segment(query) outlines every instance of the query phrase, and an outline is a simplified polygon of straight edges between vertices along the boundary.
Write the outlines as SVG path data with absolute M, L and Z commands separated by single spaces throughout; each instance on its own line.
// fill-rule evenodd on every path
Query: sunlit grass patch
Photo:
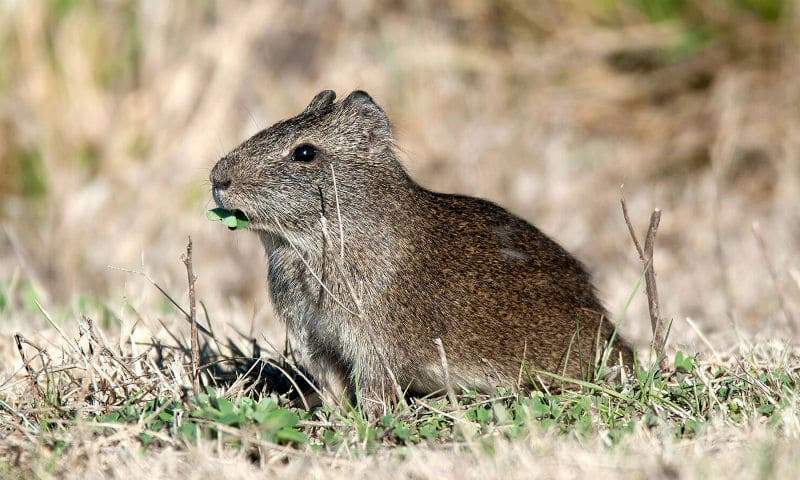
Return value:
M 167 448 L 183 450 L 204 442 L 215 442 L 221 447 L 244 453 L 256 463 L 268 458 L 314 455 L 324 459 L 357 458 L 377 453 L 402 456 L 407 447 L 468 449 L 491 454 L 497 442 L 520 442 L 545 434 L 589 443 L 599 441 L 610 449 L 634 437 L 653 435 L 679 440 L 701 438 L 709 424 L 744 430 L 760 424 L 778 436 L 797 437 L 800 355 L 786 345 L 766 345 L 713 360 L 677 352 L 666 372 L 643 368 L 615 383 L 545 383 L 535 391 L 500 390 L 492 395 L 462 390 L 454 407 L 445 397 L 409 398 L 398 404 L 386 404 L 385 416 L 370 422 L 356 405 L 328 405 L 306 409 L 302 405 L 313 392 L 302 380 L 300 371 L 283 359 L 261 359 L 230 342 L 207 341 L 203 346 L 206 390 L 195 398 L 191 393 L 188 351 L 179 345 L 181 335 L 170 333 L 177 346 L 155 339 L 138 352 L 110 341 L 85 316 L 76 338 L 65 337 L 61 351 L 43 348 L 19 336 L 24 365 L 0 387 L 0 428 L 39 455 L 44 447 L 54 464 L 73 447 L 73 430 L 88 428 L 97 439 L 125 436 L 144 452 Z M 268 362 L 272 362 L 293 377 L 289 385 Z M 233 366 L 227 369 L 216 368 L 224 364 Z

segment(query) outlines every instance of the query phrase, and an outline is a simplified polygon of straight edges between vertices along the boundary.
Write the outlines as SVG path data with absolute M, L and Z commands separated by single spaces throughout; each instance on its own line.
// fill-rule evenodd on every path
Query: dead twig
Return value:
M 457 398 L 451 382 L 448 364 L 445 351 L 442 340 L 438 337 L 433 340 L 437 347 L 444 375 L 444 378 L 447 395 L 453 409 L 458 410 L 459 406 Z
M 28 375 L 28 377 L 31 387 L 36 394 L 40 399 L 44 398 L 43 394 L 40 389 L 34 373 L 24 353 L 23 344 L 23 338 L 21 334 L 18 333 L 14 335 L 15 342 L 24 367 Z
M 141 271 L 140 271 L 111 265 L 107 265 L 109 269 L 142 276 L 146 280 L 154 287 L 175 307 L 183 314 L 187 321 L 191 322 L 191 315 L 162 287 L 145 272 L 143 266 Z M 203 326 L 198 324 L 197 327 L 203 334 L 213 339 L 215 338 L 212 332 Z
M 407 404 L 405 400 L 405 393 L 399 383 L 394 373 L 388 363 L 385 357 L 376 349 L 377 355 L 381 363 L 383 368 L 388 376 L 394 390 L 395 395 L 397 398 L 397 402 L 404 407 L 407 407 Z
M 629 216 L 624 196 L 621 191 L 620 201 L 625 221 L 631 237 L 644 269 L 645 286 L 652 333 L 652 348 L 656 355 L 660 370 L 665 370 L 668 366 L 668 362 L 664 352 L 668 334 L 667 325 L 660 316 L 660 308 L 653 258 L 656 235 L 661 216 L 661 210 L 656 208 L 652 213 L 643 248 L 639 241 Z
M 195 285 L 197 277 L 194 275 L 192 259 L 192 241 L 190 236 L 186 248 L 186 253 L 182 256 L 182 260 L 186 268 L 189 288 L 188 293 L 190 307 L 189 314 L 191 325 L 191 358 L 192 380 L 193 393 L 196 397 L 200 392 L 199 349 L 199 338 L 196 314 L 196 300 Z
M 26 416 L 13 408 L 7 403 L 0 398 L 0 410 L 5 410 L 15 416 L 19 418 L 23 424 L 31 433 L 36 434 L 39 432 L 38 427 L 30 421 L 28 420 Z M 30 437 L 29 432 L 25 432 Z

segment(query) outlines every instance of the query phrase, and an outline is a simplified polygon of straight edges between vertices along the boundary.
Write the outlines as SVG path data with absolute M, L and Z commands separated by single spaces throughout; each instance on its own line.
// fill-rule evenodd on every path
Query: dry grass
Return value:
M 252 357 L 248 337 L 282 346 L 283 334 L 264 295 L 262 254 L 254 237 L 229 233 L 205 220 L 208 169 L 221 154 L 260 128 L 300 110 L 316 91 L 366 89 L 383 104 L 394 122 L 409 170 L 426 187 L 487 197 L 528 218 L 580 256 L 595 273 L 601 293 L 626 334 L 646 353 L 650 332 L 645 295 L 630 296 L 642 273 L 617 202 L 622 182 L 636 228 L 655 206 L 664 211 L 655 254 L 662 317 L 672 320 L 670 359 L 676 350 L 702 353 L 697 365 L 727 365 L 738 374 L 759 369 L 795 375 L 796 354 L 790 346 L 800 305 L 800 216 L 800 92 L 795 85 L 800 62 L 800 7 L 794 1 L 737 3 L 784 6 L 775 22 L 726 2 L 683 2 L 691 7 L 665 22 L 650 22 L 654 12 L 635 6 L 671 3 L 641 0 L 532 2 L 471 0 L 427 6 L 414 2 L 178 2 L 161 3 L 4 0 L 0 2 L 0 357 L 4 368 L 0 400 L 29 420 L 3 409 L 4 446 L 0 474 L 148 477 L 256 476 L 266 467 L 284 476 L 371 476 L 381 473 L 417 478 L 450 476 L 657 477 L 723 475 L 777 478 L 796 467 L 797 428 L 765 426 L 757 414 L 735 425 L 722 412 L 711 413 L 703 434 L 687 440 L 639 426 L 611 449 L 598 434 L 583 439 L 532 429 L 527 437 L 497 444 L 495 456 L 417 446 L 359 457 L 337 455 L 338 465 L 306 454 L 270 465 L 253 464 L 245 453 L 207 440 L 195 446 L 173 442 L 139 456 L 136 424 L 102 435 L 83 424 L 95 413 L 109 409 L 135 390 L 160 398 L 186 398 L 182 388 L 191 386 L 186 359 L 167 352 L 159 365 L 146 352 L 154 338 L 164 344 L 190 343 L 185 318 L 143 277 L 108 265 L 145 272 L 183 303 L 187 281 L 179 259 L 189 234 L 193 238 L 199 321 L 205 326 L 207 310 L 218 339 L 230 338 Z M 31 387 L 13 336 L 16 332 L 49 353 L 50 367 L 71 366 L 58 374 L 58 405 L 74 405 L 66 431 L 71 446 L 48 467 L 52 449 L 30 430 L 49 391 Z M 237 398 L 247 393 L 234 368 L 225 391 Z M 790 406 L 784 425 L 798 422 L 794 393 L 779 394 Z M 89 332 L 105 337 L 106 350 L 86 351 Z M 783 352 L 758 365 L 750 352 L 766 349 Z M 78 336 L 83 315 L 97 324 Z M 216 351 L 231 356 L 231 350 L 211 342 Z M 52 322 L 41 315 L 36 300 L 49 312 Z M 36 348 L 23 346 L 30 360 Z
M 458 397 L 414 399 L 408 404 L 394 405 L 376 425 L 368 422 L 358 408 L 330 407 L 307 410 L 301 392 L 312 393 L 294 366 L 279 360 L 280 352 L 259 353 L 257 339 L 223 339 L 209 323 L 197 326 L 205 333 L 200 358 L 207 394 L 191 395 L 194 367 L 185 328 L 172 330 L 163 326 L 156 334 L 138 335 L 143 318 L 124 325 L 121 337 L 110 343 L 87 315 L 77 324 L 77 331 L 57 323 L 47 311 L 36 307 L 61 338 L 44 347 L 18 335 L 16 340 L 22 365 L 0 381 L 1 474 L 11 477 L 201 477 L 222 468 L 233 478 L 249 478 L 269 472 L 286 478 L 390 475 L 405 478 L 440 478 L 447 472 L 455 478 L 600 475 L 609 477 L 704 476 L 709 472 L 728 471 L 762 478 L 789 472 L 798 465 L 791 452 L 800 437 L 800 350 L 778 342 L 699 360 L 677 354 L 672 367 L 664 371 L 642 370 L 612 386 L 583 382 L 580 391 L 521 393 L 506 390 L 493 397 L 465 392 Z M 186 319 L 191 316 L 179 310 L 168 316 Z

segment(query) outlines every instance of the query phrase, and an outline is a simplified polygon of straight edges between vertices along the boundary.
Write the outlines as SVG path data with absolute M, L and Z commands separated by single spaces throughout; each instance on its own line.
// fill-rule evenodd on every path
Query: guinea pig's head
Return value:
M 312 229 L 319 230 L 320 215 L 328 208 L 333 208 L 334 194 L 340 202 L 353 205 L 384 171 L 401 168 L 392 154 L 393 137 L 387 116 L 366 92 L 356 90 L 339 102 L 334 102 L 336 95 L 332 90 L 319 92 L 301 113 L 257 133 L 219 160 L 211 172 L 212 195 L 218 206 L 231 210 L 241 210 L 249 219 L 251 229 L 274 233 L 304 233 Z

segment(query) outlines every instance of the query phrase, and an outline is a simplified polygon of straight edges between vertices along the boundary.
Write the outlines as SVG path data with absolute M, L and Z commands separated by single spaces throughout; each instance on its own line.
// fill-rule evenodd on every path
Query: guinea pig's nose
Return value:
M 214 189 L 219 190 L 224 190 L 230 187 L 231 181 L 229 177 L 223 178 L 216 178 L 212 179 L 212 185 Z
M 220 167 L 219 163 L 212 170 L 210 177 L 211 182 L 213 190 L 221 191 L 226 189 L 230 187 L 231 183 L 231 178 L 226 171 L 226 169 Z

